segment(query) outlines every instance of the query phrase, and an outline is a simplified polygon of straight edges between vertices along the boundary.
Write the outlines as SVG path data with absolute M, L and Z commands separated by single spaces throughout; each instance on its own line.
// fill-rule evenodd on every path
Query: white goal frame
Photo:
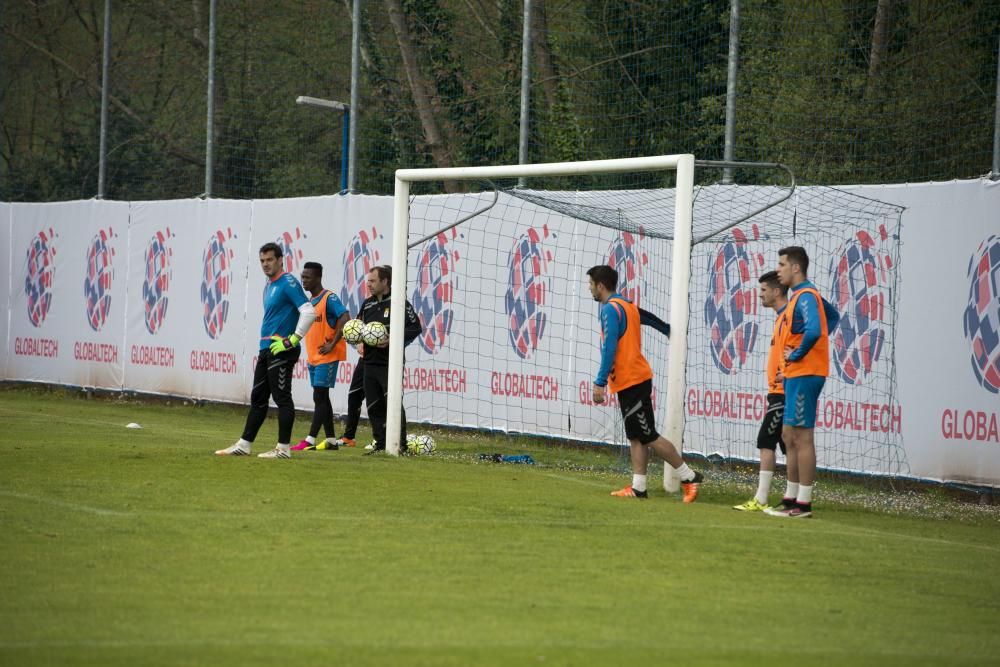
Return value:
M 676 188 L 671 287 L 671 333 L 668 360 L 670 371 L 667 381 L 666 418 L 662 433 L 681 452 L 684 428 L 684 395 L 686 379 L 687 335 L 689 313 L 688 296 L 691 268 L 693 197 L 695 158 L 691 153 L 637 158 L 523 165 L 451 168 L 400 169 L 395 172 L 391 299 L 386 438 L 386 452 L 398 457 L 402 401 L 404 317 L 407 283 L 410 183 L 434 181 L 460 181 L 526 177 L 565 176 L 630 172 L 676 171 Z M 679 480 L 665 463 L 664 487 L 670 492 L 679 489 Z

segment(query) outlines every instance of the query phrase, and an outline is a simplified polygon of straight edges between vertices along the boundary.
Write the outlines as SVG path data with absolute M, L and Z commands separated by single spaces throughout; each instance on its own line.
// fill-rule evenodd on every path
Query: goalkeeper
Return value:
M 251 446 L 267 415 L 269 398 L 273 397 L 278 407 L 278 442 L 275 449 L 259 454 L 259 458 L 290 458 L 290 441 L 295 418 L 292 394 L 292 372 L 301 352 L 299 343 L 308 331 L 316 316 L 315 310 L 296 276 L 283 271 L 282 250 L 276 243 L 267 243 L 260 248 L 259 255 L 262 271 L 268 279 L 263 298 L 264 314 L 261 327 L 260 347 L 250 397 L 250 407 L 242 437 L 233 446 L 214 452 L 220 456 L 245 456 L 251 454 Z
M 669 326 L 624 298 L 617 292 L 618 272 L 608 265 L 597 265 L 588 270 L 589 288 L 594 299 L 600 303 L 600 316 L 602 343 L 600 368 L 593 384 L 593 403 L 602 405 L 606 400 L 608 391 L 617 393 L 627 438 L 630 444 L 630 455 L 633 471 L 632 484 L 612 493 L 614 497 L 647 498 L 647 471 L 650 448 L 677 471 L 682 482 L 683 500 L 687 504 L 696 500 L 703 475 L 689 468 L 673 444 L 656 432 L 654 411 L 652 405 L 652 370 L 641 351 L 640 324 L 648 324 L 669 336 Z
M 367 453 L 373 454 L 386 449 L 386 427 L 389 351 L 387 338 L 381 345 L 375 346 L 364 344 L 364 391 L 375 447 Z M 370 296 L 361 305 L 360 319 L 366 323 L 379 322 L 389 329 L 392 270 L 390 266 L 376 266 L 366 275 L 366 282 Z M 404 321 L 404 345 L 408 345 L 422 333 L 422 325 L 411 303 L 406 299 Z M 401 412 L 400 452 L 406 451 L 406 435 L 405 412 Z

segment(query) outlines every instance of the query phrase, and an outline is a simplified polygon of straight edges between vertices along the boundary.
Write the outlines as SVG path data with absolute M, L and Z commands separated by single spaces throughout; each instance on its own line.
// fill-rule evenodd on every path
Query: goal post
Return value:
M 681 154 L 638 158 L 524 165 L 452 168 L 404 169 L 396 171 L 395 177 L 390 324 L 386 449 L 389 454 L 398 456 L 403 392 L 403 339 L 407 280 L 410 198 L 411 183 L 454 181 L 479 181 L 491 179 L 597 175 L 631 172 L 674 171 L 676 187 L 674 218 L 673 265 L 670 302 L 671 336 L 668 355 L 670 372 L 667 380 L 666 421 L 662 430 L 664 435 L 681 450 L 684 427 L 684 398 L 688 321 L 688 289 L 691 273 L 690 259 L 691 253 L 695 158 L 692 154 Z M 665 474 L 665 488 L 673 491 L 678 481 Z

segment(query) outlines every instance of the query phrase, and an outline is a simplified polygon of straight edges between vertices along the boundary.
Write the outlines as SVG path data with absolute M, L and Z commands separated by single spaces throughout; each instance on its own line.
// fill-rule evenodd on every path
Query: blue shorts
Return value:
M 339 365 L 339 361 L 335 361 L 330 363 L 314 365 L 308 364 L 310 378 L 311 387 L 328 388 L 333 388 L 335 384 Z
M 826 378 L 822 376 L 803 376 L 784 379 L 785 398 L 785 406 L 783 423 L 790 426 L 806 428 L 815 428 L 818 399 L 825 383 Z

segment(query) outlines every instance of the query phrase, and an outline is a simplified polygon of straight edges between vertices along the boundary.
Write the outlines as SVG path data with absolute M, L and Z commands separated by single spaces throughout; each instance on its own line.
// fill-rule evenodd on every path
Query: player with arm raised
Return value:
M 791 290 L 788 305 L 779 320 L 779 334 L 777 343 L 783 351 L 786 405 L 783 417 L 782 438 L 787 448 L 787 471 L 790 487 L 781 507 L 765 510 L 768 515 L 793 518 L 806 518 L 812 515 L 811 499 L 816 469 L 816 457 L 814 433 L 818 399 L 829 373 L 829 331 L 839 323 L 839 312 L 822 297 L 815 285 L 807 279 L 809 259 L 805 249 L 797 245 L 780 249 L 777 272 L 780 282 Z
M 311 297 L 310 301 L 316 311 L 316 318 L 303 340 L 303 346 L 307 353 L 310 382 L 313 389 L 314 413 L 308 436 L 293 447 L 293 451 L 310 449 L 335 450 L 340 448 L 334 439 L 333 412 L 329 390 L 334 387 L 340 362 L 346 359 L 346 344 L 342 336 L 342 328 L 350 317 L 338 296 L 323 287 L 322 282 L 323 266 L 316 262 L 306 262 L 301 273 L 301 283 Z M 321 426 L 324 430 L 325 439 L 317 445 L 316 440 Z
M 282 249 L 275 243 L 267 243 L 260 248 L 259 257 L 261 268 L 268 280 L 263 296 L 264 315 L 261 326 L 260 345 L 250 398 L 250 407 L 242 436 L 233 446 L 214 452 L 220 456 L 245 456 L 251 454 L 251 446 L 267 415 L 269 400 L 272 396 L 278 407 L 279 441 L 273 450 L 259 454 L 259 458 L 290 458 L 290 440 L 295 418 L 292 394 L 292 371 L 301 353 L 299 343 L 306 334 L 315 318 L 315 311 L 298 280 L 282 268 Z
M 364 392 L 374 440 L 374 447 L 368 454 L 384 451 L 386 444 L 386 426 L 388 379 L 389 343 L 387 335 L 380 345 L 364 344 Z M 388 332 L 390 318 L 391 286 L 392 270 L 390 266 L 376 266 L 367 274 L 366 281 L 370 296 L 362 303 L 360 319 L 367 324 L 376 322 L 383 324 Z M 404 345 L 408 345 L 422 333 L 422 325 L 411 303 L 406 299 L 405 304 Z M 406 420 L 404 410 L 401 414 L 400 452 L 406 451 Z
M 656 432 L 654 411 L 652 405 L 652 370 L 641 350 L 641 324 L 643 319 L 669 336 L 669 325 L 648 313 L 644 318 L 637 307 L 617 293 L 618 273 L 608 265 L 597 265 L 588 270 L 589 288 L 594 299 L 601 304 L 600 311 L 602 343 L 600 368 L 593 385 L 593 400 L 595 404 L 605 403 L 608 390 L 617 394 L 629 442 L 633 476 L 632 484 L 612 493 L 616 497 L 647 498 L 647 471 L 650 448 L 676 470 L 682 482 L 683 500 L 687 504 L 696 500 L 703 475 L 689 468 L 673 444 Z
M 782 350 L 778 344 L 779 325 L 784 311 L 787 305 L 787 287 L 781 284 L 776 271 L 769 271 L 760 276 L 759 281 L 760 287 L 759 294 L 762 305 L 775 311 L 776 317 L 767 360 L 767 377 L 768 383 L 767 406 L 757 439 L 760 461 L 758 488 L 755 496 L 744 503 L 734 506 L 738 511 L 759 512 L 768 509 L 768 497 L 776 463 L 776 447 L 780 446 L 782 453 L 786 454 L 786 447 L 781 437 L 785 400 L 782 370 L 784 361 Z

